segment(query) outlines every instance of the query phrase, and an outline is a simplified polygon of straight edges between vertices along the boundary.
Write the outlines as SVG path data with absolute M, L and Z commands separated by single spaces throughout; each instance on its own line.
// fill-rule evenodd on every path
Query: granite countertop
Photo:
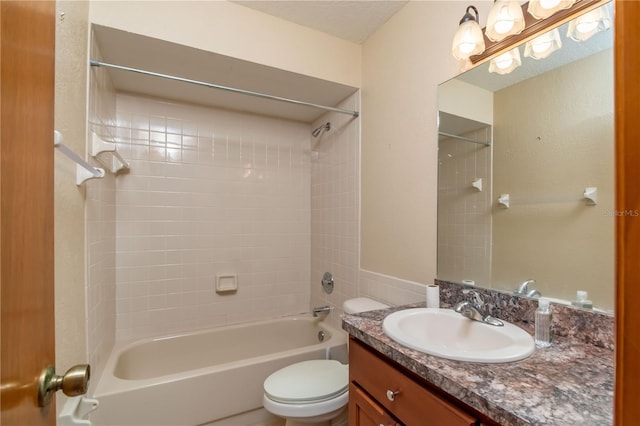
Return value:
M 494 364 L 471 363 L 449 360 L 425 354 L 398 344 L 385 335 L 382 329 L 382 321 L 390 312 L 416 307 L 424 307 L 424 303 L 343 316 L 343 329 L 362 342 L 397 362 L 414 373 L 502 425 L 613 425 L 614 354 L 612 350 L 596 346 L 567 337 L 556 337 L 551 347 L 537 350 L 525 360 L 510 363 Z M 531 332 L 531 325 L 514 323 Z

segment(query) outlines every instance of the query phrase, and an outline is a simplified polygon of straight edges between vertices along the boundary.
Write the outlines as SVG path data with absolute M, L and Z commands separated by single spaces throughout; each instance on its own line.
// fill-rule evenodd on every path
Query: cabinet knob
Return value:
M 396 396 L 401 392 L 398 390 L 395 391 L 389 390 L 388 389 L 386 395 L 389 401 L 395 401 Z

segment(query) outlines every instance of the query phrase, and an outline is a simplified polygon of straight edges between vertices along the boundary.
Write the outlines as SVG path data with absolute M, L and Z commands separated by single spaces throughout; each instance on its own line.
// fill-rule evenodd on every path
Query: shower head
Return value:
M 318 137 L 322 132 L 323 131 L 327 131 L 331 129 L 331 125 L 330 122 L 328 122 L 324 124 L 313 130 L 312 135 L 314 137 Z

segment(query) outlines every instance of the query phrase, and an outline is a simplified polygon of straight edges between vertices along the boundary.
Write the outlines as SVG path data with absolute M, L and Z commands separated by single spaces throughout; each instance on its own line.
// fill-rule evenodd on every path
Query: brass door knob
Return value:
M 56 375 L 55 370 L 53 366 L 47 366 L 42 370 L 39 381 L 38 400 L 39 407 L 43 407 L 49 404 L 54 393 L 59 390 L 62 390 L 64 394 L 71 397 L 86 394 L 88 387 L 90 376 L 90 366 L 87 364 L 80 364 L 71 368 L 62 376 Z

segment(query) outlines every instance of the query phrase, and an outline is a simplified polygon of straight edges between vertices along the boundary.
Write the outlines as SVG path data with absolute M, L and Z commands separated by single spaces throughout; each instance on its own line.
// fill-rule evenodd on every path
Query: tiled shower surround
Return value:
M 472 279 L 483 286 L 491 283 L 491 242 L 492 182 L 491 147 L 450 138 L 439 141 L 438 159 L 439 163 L 438 180 L 438 276 L 457 281 Z M 466 133 L 465 137 L 476 140 L 487 140 L 487 129 L 481 129 Z M 470 185 L 476 179 L 482 179 L 483 191 L 478 191 Z
M 261 319 L 309 311 L 310 292 L 311 199 L 310 166 L 310 124 L 124 95 L 117 95 L 117 147 L 131 163 L 130 171 L 116 178 L 116 210 L 116 327 L 119 340 Z M 216 294 L 216 275 L 237 274 L 238 292 Z

